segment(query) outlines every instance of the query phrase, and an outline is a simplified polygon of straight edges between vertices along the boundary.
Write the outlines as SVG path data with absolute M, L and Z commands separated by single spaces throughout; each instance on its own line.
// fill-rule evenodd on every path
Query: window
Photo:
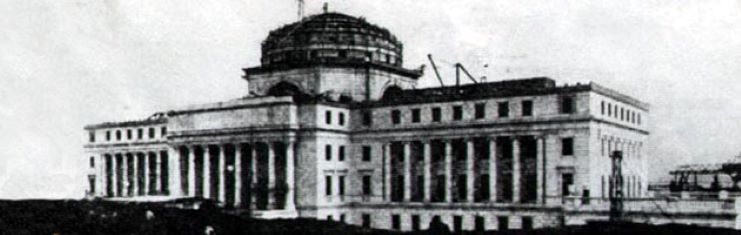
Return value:
M 338 150 L 338 160 L 340 161 L 344 161 L 345 159 L 345 146 L 340 146 Z
M 477 119 L 483 119 L 485 116 L 485 107 L 486 107 L 484 103 L 479 103 L 481 104 L 475 104 L 474 111 L 476 120 Z
M 110 131 L 106 131 L 106 141 L 110 141 L 111 137 L 111 135 Z
M 148 133 L 149 131 L 149 137 L 150 139 L 155 138 L 155 129 L 153 128 L 149 128 Z
M 362 223 L 362 227 L 365 228 L 370 228 L 371 226 L 371 215 L 369 214 L 362 214 L 361 217 Z
M 325 195 L 327 196 L 331 196 L 332 194 L 332 177 L 328 175 L 329 176 L 325 176 Z
M 533 228 L 533 218 L 528 216 L 524 216 L 523 218 L 522 216 L 522 229 L 525 230 L 532 230 Z
M 561 113 L 566 114 L 574 113 L 574 101 L 573 97 L 565 96 L 567 97 L 561 97 L 561 106 L 560 104 L 561 109 Z
M 341 176 L 339 176 L 338 181 L 339 187 L 338 191 L 338 195 L 342 195 L 341 196 L 345 194 L 345 176 L 343 175 Z
M 340 222 L 345 223 L 346 217 L 346 215 L 344 214 L 340 214 Z
M 420 109 L 416 108 L 411 110 L 412 114 L 412 122 L 415 123 L 419 123 L 421 120 L 420 113 Z
M 463 113 L 462 106 L 453 106 L 453 120 L 461 120 L 463 116 Z
M 95 141 L 95 133 L 94 131 L 90 131 L 89 134 L 89 142 L 94 143 Z
M 638 117 L 637 121 L 640 126 L 641 122 L 641 116 L 639 113 L 638 116 L 636 117 Z
M 604 115 L 605 113 L 605 102 L 603 101 L 601 101 L 601 114 Z
M 339 115 L 338 119 L 340 120 L 338 121 L 340 126 L 343 126 L 345 122 L 345 117 L 344 113 L 340 112 Z
M 368 196 L 372 194 L 371 185 L 371 176 L 369 175 L 363 175 L 362 178 L 362 194 Z
M 167 128 L 165 127 L 161 127 L 161 136 L 164 136 L 162 137 L 166 136 L 167 132 Z
M 325 160 L 327 161 L 331 161 L 332 157 L 332 149 L 331 145 L 326 145 L 325 148 Z
M 500 216 L 498 217 L 497 218 L 498 226 L 498 230 L 500 231 L 504 230 L 508 230 L 509 228 L 509 224 L 508 217 L 504 216 Z
M 499 102 L 498 105 L 498 116 L 501 117 L 508 117 L 509 115 L 509 106 L 508 102 Z
M 367 162 L 371 161 L 371 147 L 369 146 L 362 146 L 362 161 Z
M 89 160 L 89 164 L 90 168 L 94 168 L 95 166 L 95 159 L 94 157 L 90 157 Z
M 418 215 L 412 215 L 411 218 L 411 223 L 412 221 L 411 227 L 412 225 L 412 231 L 420 231 L 420 216 Z
M 474 223 L 475 221 L 475 231 L 477 232 L 481 232 L 485 231 L 485 220 L 483 216 L 475 216 Z
M 127 129 L 127 139 L 131 140 L 132 138 L 132 131 L 131 129 Z
M 568 138 L 563 138 L 562 141 L 562 155 L 565 156 L 569 156 L 573 155 L 574 151 L 574 139 L 570 137 Z
M 608 103 L 608 116 L 612 116 L 612 104 L 610 103 Z
M 116 140 L 121 140 L 121 132 L 122 131 L 118 130 L 116 132 Z
M 458 215 L 454 216 L 453 217 L 453 231 L 456 233 L 461 233 L 462 231 L 462 216 Z
M 432 121 L 435 122 L 440 122 L 441 120 L 441 109 L 439 107 L 435 107 L 431 109 Z
M 529 100 L 525 100 L 521 102 L 522 106 L 522 116 L 532 116 L 533 112 L 533 101 Z
M 400 124 L 401 122 L 401 112 L 398 110 L 393 110 L 391 111 L 391 115 L 392 123 L 395 124 Z
M 372 123 L 372 113 L 369 111 L 365 112 L 363 112 L 362 119 L 362 124 L 365 126 L 370 126 Z
M 137 131 L 137 138 L 139 139 L 143 139 L 143 129 L 139 128 Z
M 325 114 L 325 120 L 326 124 L 331 124 L 332 120 L 332 115 L 331 111 L 326 111 Z
M 393 214 L 391 220 L 392 218 L 392 229 L 396 230 L 400 230 L 401 229 L 401 225 L 400 216 L 397 214 Z
M 621 121 L 624 120 L 624 108 L 621 107 L 620 110 L 620 119 Z

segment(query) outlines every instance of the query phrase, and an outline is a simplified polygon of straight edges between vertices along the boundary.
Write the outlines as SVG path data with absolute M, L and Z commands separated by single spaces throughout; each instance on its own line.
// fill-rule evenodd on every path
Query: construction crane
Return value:
M 428 54 L 428 58 L 432 66 L 437 78 L 440 83 L 441 87 L 443 87 L 445 86 L 440 75 L 437 67 L 433 59 L 431 54 Z

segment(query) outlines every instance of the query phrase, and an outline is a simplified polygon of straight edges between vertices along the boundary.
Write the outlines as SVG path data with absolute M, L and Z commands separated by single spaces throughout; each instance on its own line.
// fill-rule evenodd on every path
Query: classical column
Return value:
M 150 190 L 149 173 L 149 153 L 147 152 L 142 152 L 144 153 L 140 153 L 142 157 L 141 160 L 143 163 L 142 171 L 143 171 L 142 175 L 143 177 L 142 181 L 143 183 L 142 187 L 143 195 L 149 195 Z
M 173 147 L 168 147 L 168 175 L 169 173 L 168 180 L 168 191 L 171 196 L 179 197 L 179 196 L 183 195 L 180 181 L 181 177 L 180 157 L 179 150 Z
M 111 155 L 111 175 L 112 192 L 114 194 L 110 196 L 114 197 L 119 196 L 118 193 L 118 172 L 117 168 L 119 167 L 117 163 L 117 158 L 115 153 Z
M 382 145 L 383 151 L 383 166 L 384 172 L 383 170 L 384 175 L 383 180 L 384 178 L 384 190 L 383 188 L 384 194 L 384 200 L 389 201 L 390 201 L 391 183 L 391 170 L 390 149 L 390 144 L 384 144 Z
M 133 196 L 138 196 L 139 194 L 139 187 L 140 185 L 138 184 L 139 180 L 139 171 L 141 171 L 141 169 L 139 169 L 138 162 L 138 157 L 136 153 L 133 153 L 132 156 L 133 177 L 133 183 L 132 181 L 133 187 Z
M 430 202 L 431 198 L 431 181 L 432 177 L 431 166 L 431 149 L 429 140 L 424 142 L 423 148 L 424 168 L 424 201 L 426 202 Z
M 271 142 L 268 142 L 268 167 L 267 165 L 268 171 L 268 209 L 275 209 L 276 197 L 275 191 L 276 185 L 276 180 L 275 157 L 275 143 Z
M 489 175 L 490 179 L 489 182 L 490 202 L 496 202 L 497 198 L 497 152 L 496 137 L 492 137 L 489 140 Z
M 187 176 L 188 188 L 188 195 L 192 197 L 196 197 L 196 164 L 195 157 L 196 159 L 195 150 L 195 146 L 189 146 L 191 145 L 187 146 L 188 152 L 188 160 L 187 158 L 188 164 Z
M 133 195 L 130 189 L 131 182 L 130 178 L 131 176 L 129 172 L 129 162 L 130 162 L 128 157 L 130 153 L 126 153 L 122 155 L 123 175 L 123 182 L 124 189 L 123 187 L 124 195 L 125 197 L 129 197 Z
M 404 183 L 403 194 L 404 192 L 403 199 L 403 200 L 407 202 L 411 200 L 411 171 L 410 146 L 410 142 L 403 142 L 403 167 L 404 173 L 403 177 Z
M 512 200 L 515 204 L 520 202 L 520 175 L 521 177 L 520 168 L 520 140 L 516 137 L 512 137 L 512 155 L 513 153 L 512 162 L 512 179 L 513 183 L 512 188 L 513 188 L 512 193 L 513 195 Z
M 250 180 L 251 182 L 249 187 L 253 187 L 253 185 L 256 185 L 257 181 L 257 169 L 258 163 L 257 148 L 256 142 L 252 142 L 251 145 L 251 153 Z M 249 207 L 253 209 L 256 209 L 257 203 L 257 197 L 255 192 L 254 194 L 254 188 L 252 188 L 250 201 Z
M 448 202 L 452 202 L 452 184 L 453 186 L 452 177 L 453 170 L 452 167 L 452 141 L 450 140 L 445 140 L 445 157 L 444 161 L 445 165 L 445 201 Z
M 161 179 L 162 169 L 162 156 L 160 152 L 158 151 L 154 151 L 155 161 L 154 175 L 155 179 L 155 195 L 159 195 L 163 193 L 163 186 L 162 188 L 163 183 Z
M 210 184 L 211 186 L 211 176 L 210 178 L 211 172 L 211 167 L 209 145 L 204 145 L 206 146 L 203 146 L 203 178 L 202 182 L 203 182 L 202 189 L 203 187 L 203 197 L 209 199 L 211 199 L 212 194 Z
M 234 205 L 237 209 L 241 207 L 242 187 L 242 164 L 241 160 L 242 156 L 242 146 L 239 142 L 235 146 L 234 163 L 234 167 L 233 165 L 235 179 L 234 186 Z
M 541 203 L 541 204 L 545 202 L 544 187 L 544 179 L 543 177 L 545 173 L 545 168 L 543 163 L 544 157 L 544 148 L 546 136 L 541 136 L 536 139 L 537 144 L 536 153 L 536 174 L 537 180 L 536 178 L 537 186 L 536 192 L 537 203 Z
M 466 202 L 474 202 L 474 180 L 476 175 L 474 169 L 475 159 L 474 150 L 475 152 L 474 145 L 474 138 L 470 138 L 466 140 L 467 145 L 466 168 L 466 176 L 467 174 L 466 181 L 467 179 L 466 185 L 467 189 Z
M 218 178 L 218 200 L 221 202 L 226 203 L 226 183 L 225 183 L 227 176 L 228 172 L 226 168 L 226 144 L 224 145 L 217 145 L 218 151 L 218 160 L 219 164 L 217 177 Z
M 295 167 L 295 161 L 296 155 L 295 157 L 296 150 L 295 152 L 296 145 L 295 141 L 291 139 L 288 142 L 286 146 L 286 169 L 285 167 L 286 175 L 286 183 L 288 186 L 286 197 L 286 202 L 285 209 L 290 210 L 295 210 L 295 177 L 294 173 Z

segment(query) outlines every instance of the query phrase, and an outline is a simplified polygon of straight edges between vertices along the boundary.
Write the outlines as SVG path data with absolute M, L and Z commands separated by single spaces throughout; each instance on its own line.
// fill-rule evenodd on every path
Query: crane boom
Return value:
M 474 83 L 478 83 L 474 77 L 467 71 L 463 65 L 459 64 L 457 64 L 460 68 Z
M 438 80 L 439 80 L 441 87 L 444 87 L 444 84 L 438 70 L 436 65 L 433 59 L 431 54 L 428 54 L 428 58 L 432 66 Z

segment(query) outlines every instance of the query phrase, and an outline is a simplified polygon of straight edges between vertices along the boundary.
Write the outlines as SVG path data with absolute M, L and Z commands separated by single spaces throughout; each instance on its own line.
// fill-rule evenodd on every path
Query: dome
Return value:
M 301 21 L 286 25 L 270 32 L 267 38 L 263 41 L 261 62 L 263 66 L 293 65 L 304 63 L 320 63 L 324 62 L 339 63 L 372 63 L 395 67 L 402 67 L 402 44 L 387 29 L 368 23 L 364 19 L 338 13 L 325 13 L 307 17 Z

